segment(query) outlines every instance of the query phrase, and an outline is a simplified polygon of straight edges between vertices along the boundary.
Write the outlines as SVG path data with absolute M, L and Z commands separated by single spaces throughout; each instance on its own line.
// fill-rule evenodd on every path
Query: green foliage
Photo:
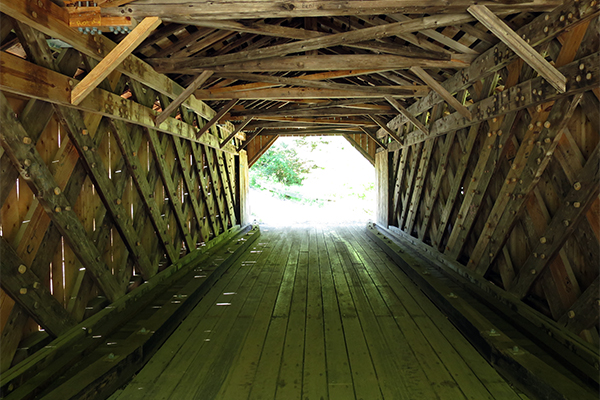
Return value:
M 301 185 L 306 176 L 310 170 L 316 168 L 316 166 L 300 159 L 295 149 L 289 146 L 284 142 L 277 142 L 264 154 L 260 158 L 252 167 L 252 172 L 251 183 L 256 183 L 256 175 L 265 179 L 270 179 L 288 186 L 293 185 Z
M 294 140 L 297 146 L 302 147 L 309 147 L 311 152 L 316 150 L 317 149 L 319 145 L 324 146 L 324 145 L 328 145 L 330 142 L 322 137 L 311 137 L 309 138 L 305 137 L 301 137 Z

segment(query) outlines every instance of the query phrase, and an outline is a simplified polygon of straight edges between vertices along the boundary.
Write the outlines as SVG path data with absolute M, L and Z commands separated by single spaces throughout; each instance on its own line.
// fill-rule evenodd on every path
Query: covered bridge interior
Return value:
M 0 0 L 0 275 L 0 395 L 7 399 L 499 399 L 597 399 L 599 378 L 600 140 L 600 3 L 595 0 L 362 0 L 95 0 Z M 280 136 L 341 135 L 375 166 L 377 178 L 377 219 L 366 226 L 258 227 L 249 220 L 248 169 Z

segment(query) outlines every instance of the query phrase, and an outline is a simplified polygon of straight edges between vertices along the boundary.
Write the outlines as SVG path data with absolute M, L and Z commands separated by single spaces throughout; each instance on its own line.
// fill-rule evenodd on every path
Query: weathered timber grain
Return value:
M 22 126 L 16 119 L 4 95 L 0 93 L 0 119 L 4 127 L 0 139 L 5 150 L 28 184 L 50 217 L 61 232 L 78 258 L 89 270 L 107 297 L 113 301 L 120 297 L 124 293 L 104 263 L 100 261 L 100 253 L 87 237 L 85 230 L 78 218 L 71 209 L 71 205 L 60 190 L 54 191 L 57 186 L 53 177 L 35 147 L 24 143 L 23 138 L 28 137 Z

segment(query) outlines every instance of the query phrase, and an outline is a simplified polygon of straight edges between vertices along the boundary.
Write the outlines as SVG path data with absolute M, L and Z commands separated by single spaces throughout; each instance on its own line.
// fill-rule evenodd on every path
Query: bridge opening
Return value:
M 249 200 L 252 217 L 257 223 L 274 226 L 291 225 L 338 224 L 365 223 L 374 219 L 376 193 L 375 178 L 375 170 L 372 164 L 362 155 L 343 136 L 327 136 L 323 137 L 280 137 L 274 143 L 253 165 L 249 170 L 250 182 Z

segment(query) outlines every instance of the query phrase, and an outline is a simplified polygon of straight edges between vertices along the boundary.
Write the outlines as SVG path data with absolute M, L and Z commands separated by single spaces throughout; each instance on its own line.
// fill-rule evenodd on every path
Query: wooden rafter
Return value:
M 256 60 L 246 60 L 242 58 L 237 58 L 235 63 L 223 64 L 208 67 L 189 62 L 177 62 L 171 59 L 150 59 L 149 61 L 160 73 L 196 74 L 207 69 L 220 73 L 272 72 L 279 71 L 313 71 L 356 70 L 369 70 L 378 69 L 382 70 L 405 69 L 415 66 L 426 68 L 465 68 L 469 66 L 472 57 L 456 57 L 450 60 L 436 60 L 393 55 L 374 55 L 350 54 L 342 57 L 327 55 L 273 57 Z
M 389 136 L 393 139 L 400 145 L 402 146 L 403 142 L 402 140 L 394 130 L 388 127 L 387 123 L 375 115 L 370 115 L 369 113 L 368 117 L 379 126 L 386 131 Z
M 364 75 L 383 71 L 381 70 L 338 70 L 334 71 L 322 72 L 301 76 L 303 80 L 321 80 L 341 78 Z M 220 87 L 212 86 L 210 89 L 211 93 L 227 92 L 234 91 L 243 91 L 253 89 L 269 88 L 278 86 L 277 82 L 273 84 L 261 83 L 250 83 L 248 84 L 244 84 L 233 86 L 218 86 Z M 218 76 L 222 76 L 219 72 Z
M 229 110 L 235 106 L 240 99 L 232 99 L 221 108 L 218 113 L 201 128 L 196 134 L 196 138 L 200 138 L 214 125 L 219 122 L 219 121 Z
M 100 62 L 80 83 L 76 85 L 71 93 L 71 102 L 76 105 L 80 104 L 87 95 L 103 80 L 113 71 L 117 68 L 120 63 L 127 58 L 142 41 L 162 22 L 160 18 L 156 17 L 147 17 L 141 23 L 136 26 L 130 34 L 122 41 L 105 57 Z
M 471 21 L 473 17 L 467 14 L 450 15 L 426 17 L 416 20 L 393 23 L 383 26 L 378 26 L 321 37 L 264 48 L 207 58 L 195 58 L 188 60 L 176 60 L 154 59 L 151 63 L 162 72 L 186 70 L 190 68 L 207 68 L 246 61 L 258 60 L 278 57 L 303 51 L 316 50 L 339 45 L 376 39 L 388 36 L 430 28 L 463 23 Z
M 462 115 L 466 118 L 470 120 L 472 117 L 470 111 L 453 96 L 440 84 L 434 79 L 425 71 L 420 67 L 414 66 L 409 69 L 427 84 L 431 89 L 437 93 L 451 106 Z
M 385 98 L 387 102 L 391 104 L 398 111 L 412 122 L 419 130 L 425 134 L 428 134 L 428 129 L 416 118 L 401 105 L 398 101 L 391 97 L 387 96 Z
M 126 8 L 106 9 L 109 15 L 139 17 L 154 15 L 165 17 L 191 14 L 189 4 L 193 4 L 193 14 L 197 15 L 199 19 L 226 19 L 283 18 L 318 16 L 353 15 L 378 15 L 390 13 L 428 14 L 464 12 L 469 5 L 477 3 L 471 0 L 464 0 L 454 1 L 450 4 L 433 3 L 408 0 L 397 1 L 393 0 L 380 1 L 375 4 L 358 0 L 347 1 L 344 7 L 339 7 L 337 3 L 332 3 L 326 0 L 304 1 L 286 1 L 280 0 L 266 3 L 258 0 L 244 0 L 241 7 L 238 1 L 221 1 L 217 3 L 205 0 L 195 0 L 172 4 L 168 7 L 157 6 L 150 4 L 130 5 Z M 557 0 L 544 0 L 533 3 L 515 4 L 499 2 L 493 2 L 489 3 L 491 9 L 496 12 L 515 13 L 522 11 L 550 11 L 561 3 Z
M 156 125 L 159 125 L 167 119 L 175 109 L 179 107 L 188 97 L 192 95 L 194 91 L 200 87 L 213 74 L 212 71 L 203 71 L 199 76 L 195 78 L 193 82 L 174 100 L 157 116 L 155 121 Z
M 547 42 L 578 21 L 588 19 L 596 12 L 589 1 L 578 4 L 567 2 L 554 9 L 546 15 L 542 15 L 516 32 L 520 35 L 526 34 L 531 46 L 535 47 Z M 442 83 L 443 87 L 451 94 L 467 88 L 474 83 L 480 80 L 486 75 L 498 71 L 513 62 L 517 57 L 504 43 L 498 43 L 491 50 L 495 56 L 479 58 L 476 64 L 470 66 L 456 74 L 451 78 Z M 415 115 L 419 115 L 435 104 L 445 100 L 435 92 L 430 94 L 411 105 L 406 109 Z M 570 13 L 574 15 L 579 15 L 579 20 L 570 21 L 566 24 L 560 23 L 560 18 Z M 403 124 L 407 118 L 402 116 L 394 119 L 390 124 L 394 127 Z M 561 71 L 565 76 L 569 76 L 569 72 Z
M 244 129 L 253 119 L 253 117 L 250 117 L 241 124 L 238 126 L 236 128 L 230 135 L 221 142 L 220 147 L 221 148 L 223 148 L 233 137 Z
M 416 90 L 423 89 L 418 87 L 410 86 L 380 86 L 376 87 L 345 84 L 330 82 L 325 82 L 312 79 L 310 80 L 302 78 L 289 78 L 276 76 L 244 73 L 219 73 L 216 75 L 226 78 L 248 81 L 261 82 L 267 82 L 284 85 L 303 87 L 307 87 L 336 90 L 343 90 L 382 95 L 410 95 L 414 94 Z M 331 73 L 326 75 L 332 75 Z
M 558 90 L 562 92 L 566 91 L 566 77 L 562 74 L 545 59 L 521 37 L 517 34 L 507 25 L 484 5 L 473 5 L 468 8 L 468 12 L 474 16 L 525 61 L 541 75 L 547 79 L 550 84 Z
M 23 96 L 47 101 L 53 104 L 72 106 L 70 102 L 70 82 L 74 81 L 69 77 L 36 65 L 9 54 L 4 54 L 0 59 L 0 89 L 12 93 Z M 210 146 L 218 147 L 219 143 L 218 139 L 213 134 L 207 134 L 197 140 L 195 136 L 196 129 L 191 125 L 173 118 L 168 118 L 160 127 L 156 127 L 154 123 L 156 112 L 150 107 L 144 106 L 136 102 L 125 100 L 120 96 L 97 87 L 75 108 L 82 111 L 86 111 L 146 127 L 205 143 Z M 36 76 L 46 76 L 48 80 L 40 81 L 34 86 L 26 83 L 37 80 Z M 223 151 L 234 151 L 232 147 L 225 146 Z M 200 115 L 208 115 L 209 113 L 203 111 Z M 120 106 L 105 107 L 111 104 Z

